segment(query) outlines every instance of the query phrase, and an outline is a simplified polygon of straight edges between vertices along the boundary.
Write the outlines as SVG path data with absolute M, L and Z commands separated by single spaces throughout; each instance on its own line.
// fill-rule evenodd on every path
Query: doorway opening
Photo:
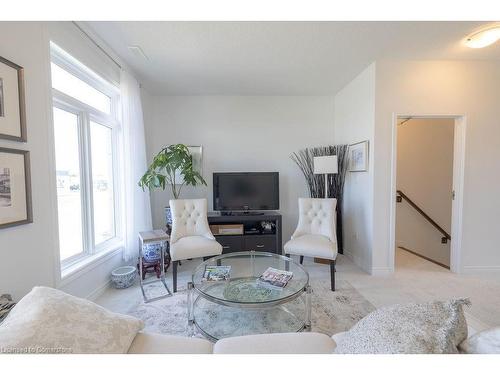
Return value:
M 391 223 L 392 255 L 393 263 L 397 251 L 406 251 L 458 273 L 460 272 L 460 260 L 461 218 L 465 129 L 465 118 L 461 116 L 433 116 L 399 115 L 394 118 L 393 137 L 393 191 Z

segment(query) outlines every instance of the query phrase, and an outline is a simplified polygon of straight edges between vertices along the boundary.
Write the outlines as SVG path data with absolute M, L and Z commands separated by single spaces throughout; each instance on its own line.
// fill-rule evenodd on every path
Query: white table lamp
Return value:
M 327 174 L 334 174 L 338 173 L 338 163 L 336 155 L 330 155 L 328 156 L 322 156 L 314 157 L 314 174 L 324 174 L 325 178 L 325 198 L 328 198 L 328 187 Z

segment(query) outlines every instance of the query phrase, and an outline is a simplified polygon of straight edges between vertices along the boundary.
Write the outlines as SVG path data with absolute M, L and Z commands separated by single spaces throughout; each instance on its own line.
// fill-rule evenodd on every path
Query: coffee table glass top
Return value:
M 214 302 L 229 306 L 251 306 L 276 305 L 294 299 L 297 295 L 302 293 L 309 282 L 309 276 L 307 272 L 302 266 L 291 259 L 277 254 L 251 251 L 252 252 L 238 252 L 225 254 L 211 258 L 199 265 L 193 272 L 192 281 L 195 288 L 202 296 Z M 281 270 L 291 271 L 294 275 L 283 289 L 277 289 L 259 285 L 256 281 L 269 266 Z M 229 281 L 202 281 L 206 265 L 211 266 L 222 265 L 231 267 Z

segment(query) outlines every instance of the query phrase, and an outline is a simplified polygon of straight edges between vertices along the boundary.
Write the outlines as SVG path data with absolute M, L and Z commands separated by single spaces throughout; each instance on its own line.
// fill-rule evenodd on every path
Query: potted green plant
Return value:
M 141 178 L 138 184 L 144 189 L 147 188 L 151 191 L 158 188 L 164 190 L 169 185 L 174 199 L 179 199 L 182 189 L 185 185 L 196 186 L 202 184 L 206 186 L 206 182 L 198 171 L 194 170 L 192 157 L 187 146 L 183 144 L 175 144 L 164 148 L 155 156 L 147 171 Z M 167 224 L 171 225 L 171 216 L 169 206 L 166 210 Z

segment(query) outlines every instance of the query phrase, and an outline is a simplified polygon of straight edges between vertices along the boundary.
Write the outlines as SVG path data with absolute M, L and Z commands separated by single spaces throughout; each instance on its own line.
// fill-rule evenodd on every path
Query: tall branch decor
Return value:
M 323 156 L 336 155 L 338 162 L 338 174 L 329 174 L 327 179 L 328 187 L 328 198 L 337 198 L 337 237 L 339 252 L 343 254 L 342 218 L 343 188 L 344 189 L 345 178 L 348 167 L 348 145 L 335 145 L 333 146 L 323 146 L 303 149 L 291 155 L 291 159 L 298 165 L 304 176 L 309 190 L 309 194 L 311 198 L 323 198 L 325 195 L 325 188 L 324 175 L 314 175 L 314 157 L 319 156 Z

